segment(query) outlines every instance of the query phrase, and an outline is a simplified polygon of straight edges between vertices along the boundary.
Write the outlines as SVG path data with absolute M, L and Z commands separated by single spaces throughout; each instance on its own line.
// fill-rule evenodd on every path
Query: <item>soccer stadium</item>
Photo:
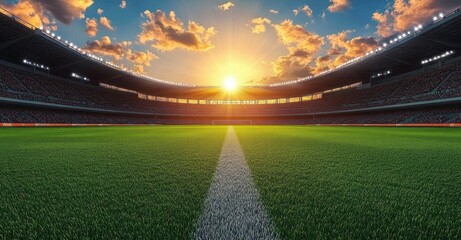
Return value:
M 1 0 L 0 10 L 0 239 L 461 239 L 461 3 L 457 0 L 400 0 L 367 2 L 359 0 L 287 1 L 170 1 L 150 3 L 142 1 L 44 0 Z

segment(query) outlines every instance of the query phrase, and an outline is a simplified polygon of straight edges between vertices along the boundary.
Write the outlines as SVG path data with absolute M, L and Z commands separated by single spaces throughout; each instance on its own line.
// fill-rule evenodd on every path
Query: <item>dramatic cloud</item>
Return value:
M 144 73 L 144 66 L 151 66 L 151 62 L 154 60 L 158 59 L 158 56 L 149 51 L 145 52 L 135 52 L 130 49 L 128 49 L 126 53 L 126 59 L 129 61 L 134 63 L 134 71 L 138 73 Z
M 378 47 L 378 42 L 372 37 L 356 37 L 349 40 L 349 35 L 353 32 L 348 30 L 349 31 L 344 31 L 337 34 L 328 35 L 327 38 L 330 44 L 327 55 L 316 59 L 316 68 L 315 73 L 319 73 L 325 70 L 333 68 L 345 63 L 350 60 L 364 55 L 368 52 Z
M 33 2 L 26 0 L 20 0 L 14 5 L 10 5 L 8 4 L 4 6 L 5 8 L 13 14 L 22 19 L 37 27 L 43 26 L 47 28 L 51 21 L 50 18 L 40 6 Z
M 372 17 L 373 19 L 374 20 L 378 22 L 376 29 L 376 34 L 383 37 L 387 37 L 391 36 L 394 32 L 389 22 L 391 18 L 389 11 L 385 11 L 383 14 L 376 12 L 374 13 Z
M 273 25 L 276 31 L 280 41 L 282 43 L 290 50 L 296 50 L 301 49 L 306 51 L 310 53 L 314 53 L 318 51 L 324 42 L 322 37 L 314 33 L 312 33 L 306 30 L 300 25 L 294 25 L 292 20 L 284 20 L 282 23 Z
M 122 0 L 119 6 L 120 8 L 125 9 L 127 5 L 126 1 Z
M 134 65 L 134 69 L 133 70 L 134 72 L 141 73 L 141 74 L 144 73 L 144 66 L 142 65 Z
M 85 32 L 91 37 L 95 37 L 97 35 L 98 31 L 98 25 L 97 21 L 93 18 L 87 18 L 86 21 L 86 28 Z
M 270 20 L 266 18 L 259 17 L 259 18 L 252 19 L 251 23 L 255 26 L 252 27 L 252 33 L 256 34 L 263 33 L 266 31 L 266 24 L 271 24 L 271 20 Z
M 272 14 L 277 14 L 280 12 L 277 10 L 270 9 L 272 10 L 268 11 Z
M 158 10 L 154 13 L 146 10 L 143 15 L 149 19 L 141 25 L 142 31 L 138 36 L 140 43 L 145 44 L 149 42 L 153 42 L 152 47 L 153 47 L 161 51 L 170 51 L 178 48 L 195 51 L 206 51 L 214 47 L 211 42 L 211 40 L 216 34 L 214 27 L 206 28 L 195 22 L 189 21 L 187 29 L 184 26 L 183 22 L 177 17 L 173 11 L 171 11 L 168 17 L 162 11 Z
M 75 18 L 82 19 L 86 16 L 84 14 L 87 8 L 93 4 L 93 0 L 70 0 L 66 1 L 58 0 L 42 0 L 38 1 L 32 0 L 19 0 L 14 4 L 6 4 L 5 7 L 15 15 L 29 22 L 37 27 L 43 26 L 44 28 L 56 29 L 55 19 L 68 26 Z
M 219 9 L 223 11 L 231 10 L 229 9 L 235 6 L 235 4 L 234 3 L 229 1 L 229 2 L 219 5 L 218 6 Z
M 149 51 L 143 52 L 137 52 L 133 51 L 130 49 L 129 48 L 126 52 L 126 59 L 136 64 L 137 65 L 147 66 L 151 66 L 151 61 L 158 59 L 158 56 Z
M 104 36 L 100 40 L 96 40 L 91 42 L 87 42 L 83 49 L 86 51 L 97 54 L 113 57 L 115 62 L 117 62 L 123 59 L 133 63 L 134 71 L 140 73 L 144 73 L 144 66 L 151 66 L 151 62 L 159 58 L 157 56 L 149 51 L 144 52 L 140 51 L 133 51 L 130 47 L 132 42 L 125 41 L 118 43 L 113 43 L 108 36 Z
M 392 5 L 382 13 L 376 12 L 374 13 L 372 18 L 378 23 L 376 32 L 379 36 L 388 37 L 397 32 L 406 31 L 416 25 L 431 19 L 435 15 L 439 13 L 440 11 L 449 10 L 456 7 L 460 4 L 459 0 L 427 0 L 423 1 L 417 0 L 395 0 L 394 4 Z
M 98 8 L 97 10 L 97 14 L 100 15 L 102 15 L 104 11 L 103 10 L 103 9 Z
M 126 41 L 118 43 L 112 43 L 109 37 L 107 36 L 103 36 L 100 40 L 96 40 L 91 42 L 87 42 L 83 49 L 86 51 L 96 54 L 99 54 L 113 57 L 115 61 L 117 61 L 121 59 L 124 55 L 131 43 Z
M 279 57 L 276 61 L 272 62 L 272 66 L 276 76 L 271 77 L 267 77 L 259 83 L 271 83 L 279 81 L 294 80 L 312 75 L 314 70 L 311 66 L 311 64 L 315 57 L 321 49 L 324 44 L 324 38 L 314 33 L 307 31 L 300 25 L 294 25 L 292 20 L 286 20 L 281 23 L 272 25 L 275 29 L 280 42 L 285 45 L 289 52 L 288 55 Z
M 100 24 L 106 28 L 107 29 L 112 31 L 113 30 L 115 29 L 111 26 L 111 21 L 105 17 L 101 17 L 100 20 Z
M 303 5 L 305 6 L 300 7 L 297 9 L 293 10 L 294 15 L 297 16 L 300 12 L 304 12 L 308 17 L 312 17 L 313 13 L 313 12 L 309 6 L 307 5 Z
M 328 8 L 329 11 L 332 12 L 338 12 L 346 9 L 350 7 L 351 6 L 349 0 L 330 0 L 331 5 Z

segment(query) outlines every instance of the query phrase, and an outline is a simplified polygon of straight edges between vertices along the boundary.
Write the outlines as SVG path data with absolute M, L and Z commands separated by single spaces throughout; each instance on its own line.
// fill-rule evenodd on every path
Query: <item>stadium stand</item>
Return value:
M 1 88 L 0 97 L 60 105 L 82 107 L 123 112 L 136 112 L 153 115 L 222 116 L 278 116 L 298 114 L 320 114 L 326 112 L 348 111 L 365 109 L 375 107 L 393 106 L 402 104 L 461 97 L 461 64 L 457 62 L 397 81 L 383 83 L 363 89 L 358 88 L 325 94 L 322 99 L 305 102 L 278 104 L 245 105 L 209 104 L 202 105 L 198 104 L 185 104 L 151 101 L 140 99 L 135 94 L 122 92 L 71 81 L 59 80 L 52 77 L 48 78 L 28 71 L 20 71 L 11 67 L 1 66 L 0 82 Z M 415 122 L 446 122 L 452 119 L 424 118 L 417 118 Z M 383 116 L 384 122 L 400 123 L 399 118 L 389 118 Z M 68 118 L 65 122 L 71 122 Z M 16 118 L 24 121 L 23 118 Z M 366 122 L 374 122 L 370 120 Z
M 419 74 L 390 82 L 386 82 L 363 89 L 357 88 L 326 94 L 320 99 L 305 102 L 278 104 L 244 105 L 212 104 L 186 104 L 152 101 L 141 99 L 135 94 L 116 91 L 82 83 L 45 76 L 28 71 L 16 69 L 10 66 L 0 66 L 0 97 L 7 99 L 15 99 L 73 107 L 83 107 L 102 110 L 117 111 L 121 114 L 125 112 L 137 112 L 151 118 L 157 115 L 186 116 L 204 117 L 211 116 L 221 117 L 226 116 L 266 116 L 274 118 L 278 116 L 305 115 L 304 119 L 273 120 L 277 123 L 390 123 L 442 123 L 454 121 L 457 107 L 440 110 L 397 111 L 393 113 L 362 113 L 360 118 L 355 115 L 320 117 L 324 112 L 357 111 L 370 108 L 395 106 L 401 104 L 461 97 L 461 64 L 457 62 L 442 67 L 429 70 Z M 92 113 L 88 114 L 73 112 L 74 118 L 68 113 L 60 115 L 57 111 L 28 109 L 21 112 L 15 112 L 10 108 L 2 108 L 2 121 L 16 122 L 71 123 L 157 123 L 146 118 L 124 117 Z M 175 123 L 175 121 L 168 122 L 164 119 L 157 122 L 162 124 Z M 317 115 L 316 120 L 308 120 L 311 115 Z M 261 123 L 270 122 L 268 119 L 254 122 Z M 194 123 L 198 121 L 188 121 Z

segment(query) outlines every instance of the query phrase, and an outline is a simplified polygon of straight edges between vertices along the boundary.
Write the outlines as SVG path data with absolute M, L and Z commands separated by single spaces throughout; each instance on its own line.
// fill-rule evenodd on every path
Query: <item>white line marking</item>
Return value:
M 195 239 L 276 239 L 276 235 L 273 230 L 271 223 L 259 199 L 259 194 L 252 180 L 250 171 L 245 159 L 244 155 L 233 127 L 230 126 L 224 143 L 215 175 L 206 200 L 204 211 L 200 219 L 197 230 L 195 234 Z

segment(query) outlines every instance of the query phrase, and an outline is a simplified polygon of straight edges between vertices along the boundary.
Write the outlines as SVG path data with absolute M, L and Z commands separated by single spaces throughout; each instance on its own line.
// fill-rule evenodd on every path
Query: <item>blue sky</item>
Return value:
M 83 48 L 107 59 L 157 78 L 173 81 L 206 85 L 218 85 L 227 77 L 232 75 L 242 84 L 255 84 L 281 82 L 309 76 L 338 65 L 348 60 L 364 54 L 377 46 L 381 40 L 429 19 L 432 15 L 441 11 L 448 11 L 461 4 L 456 0 L 303 0 L 271 0 L 254 0 L 212 1 L 208 0 L 146 1 L 126 0 L 123 9 L 121 0 L 71 0 L 67 1 L 51 0 L 0 0 L 0 4 L 15 14 L 36 25 L 40 25 L 53 30 L 65 39 L 71 40 Z M 110 21 L 111 31 L 103 26 L 103 17 Z M 92 21 L 92 29 L 87 23 Z

